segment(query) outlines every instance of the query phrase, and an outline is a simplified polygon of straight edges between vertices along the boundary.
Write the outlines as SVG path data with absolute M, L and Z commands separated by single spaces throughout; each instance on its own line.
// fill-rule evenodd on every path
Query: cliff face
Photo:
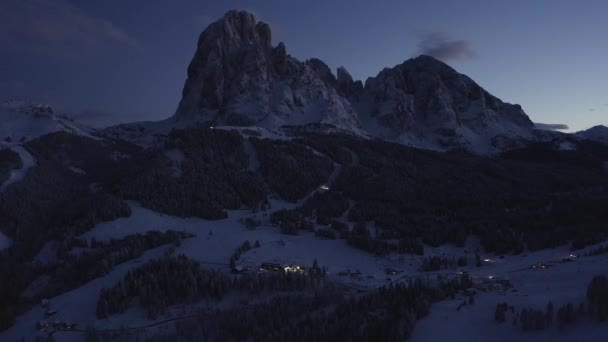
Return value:
M 180 121 L 210 121 L 220 125 L 255 126 L 275 127 L 287 124 L 293 125 L 320 122 L 333 124 L 348 129 L 357 129 L 359 125 L 358 118 L 347 100 L 338 94 L 335 78 L 328 67 L 321 60 L 313 59 L 302 63 L 288 55 L 284 44 L 280 43 L 274 48 L 271 44 L 271 32 L 269 26 L 262 22 L 258 22 L 251 13 L 236 11 L 230 11 L 220 20 L 210 25 L 200 36 L 197 51 L 188 69 L 188 78 L 184 87 L 183 96 L 176 113 L 176 118 Z
M 381 135 L 415 145 L 439 149 L 454 147 L 460 147 L 471 150 L 478 150 L 493 147 L 497 147 L 507 139 L 527 138 L 531 136 L 534 125 L 519 105 L 507 104 L 490 94 L 468 77 L 457 72 L 446 64 L 428 56 L 419 56 L 390 69 L 384 69 L 376 77 L 367 79 L 364 90 L 371 103 L 369 115 L 377 121 Z

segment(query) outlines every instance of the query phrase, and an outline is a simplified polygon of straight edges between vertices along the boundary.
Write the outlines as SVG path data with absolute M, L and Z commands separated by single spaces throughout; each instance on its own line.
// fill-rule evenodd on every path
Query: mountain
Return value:
M 355 131 L 360 126 L 358 118 L 349 101 L 338 93 L 337 81 L 326 64 L 316 58 L 301 62 L 287 54 L 285 45 L 281 42 L 274 48 L 271 43 L 271 31 L 269 26 L 262 22 L 258 22 L 252 14 L 244 11 L 229 11 L 222 19 L 210 25 L 200 36 L 196 53 L 188 68 L 188 77 L 183 90 L 183 96 L 176 113 L 175 117 L 180 124 L 204 121 L 210 121 L 217 125 L 276 127 L 283 125 L 299 125 L 311 123 L 327 123 Z
M 372 119 L 370 124 L 380 128 L 377 132 L 382 137 L 415 146 L 439 150 L 444 150 L 457 147 L 481 153 L 490 153 L 497 150 L 513 148 L 509 144 L 518 140 L 531 138 L 534 125 L 519 105 L 507 104 L 490 94 L 468 77 L 457 72 L 446 64 L 431 57 L 423 55 L 409 60 L 393 68 L 384 69 L 376 77 L 370 78 L 365 82 L 364 95 L 368 97 L 367 113 Z
M 88 135 L 89 131 L 88 129 L 79 125 L 67 117 L 56 114 L 50 106 L 46 105 L 36 104 L 29 102 L 12 100 L 0 104 L 0 146 L 25 142 L 50 133 L 61 131 L 79 135 Z
M 605 144 L 608 144 L 608 127 L 602 125 L 598 125 L 593 127 L 586 130 L 575 133 L 575 136 L 585 139 L 591 140 Z
M 520 106 L 506 103 L 490 94 L 469 78 L 430 56 L 419 56 L 394 67 L 385 69 L 365 82 L 355 81 L 344 67 L 337 68 L 336 77 L 324 62 L 315 58 L 302 62 L 287 54 L 284 42 L 272 47 L 270 26 L 257 20 L 252 13 L 233 10 L 204 30 L 198 41 L 197 50 L 188 68 L 188 75 L 174 119 L 177 125 L 183 127 L 199 122 L 207 122 L 218 125 L 276 128 L 286 125 L 329 124 L 359 134 L 365 134 L 418 147 L 437 150 L 464 149 L 483 154 L 492 153 L 521 146 L 522 140 L 531 140 L 534 126 Z

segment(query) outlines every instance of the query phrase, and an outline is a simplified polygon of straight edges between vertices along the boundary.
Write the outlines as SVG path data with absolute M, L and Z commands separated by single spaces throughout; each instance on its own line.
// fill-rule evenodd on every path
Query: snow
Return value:
M 172 172 L 173 170 L 173 176 L 177 178 L 181 177 L 182 173 L 181 165 L 184 160 L 185 160 L 185 156 L 183 152 L 181 150 L 177 149 L 173 149 L 165 151 L 165 155 L 171 162 Z
M 160 256 L 167 248 L 166 246 L 147 251 L 143 256 L 135 261 L 129 261 L 115 267 L 113 271 L 106 275 L 92 281 L 79 288 L 50 299 L 51 309 L 58 312 L 49 319 L 44 319 L 44 310 L 41 306 L 37 306 L 18 317 L 14 326 L 5 331 L 0 333 L 0 341 L 15 341 L 22 337 L 29 341 L 33 341 L 37 335 L 35 326 L 38 321 L 49 320 L 64 322 L 76 322 L 79 329 L 83 329 L 90 325 L 100 328 L 109 327 L 117 327 L 139 323 L 122 316 L 120 323 L 113 317 L 103 320 L 97 320 L 95 311 L 99 292 L 102 288 L 112 286 L 125 276 L 128 271 L 142 263 Z M 53 335 L 59 341 L 82 341 L 82 335 L 78 333 L 62 333 Z M 138 319 L 134 316 L 133 320 Z
M 12 239 L 0 232 L 0 250 L 2 250 L 8 248 L 12 245 Z
M 38 262 L 42 264 L 49 264 L 57 262 L 57 251 L 59 247 L 59 241 L 52 240 L 46 242 L 38 253 L 34 260 L 34 261 Z
M 552 301 L 556 308 L 569 302 L 577 305 L 585 299 L 586 286 L 595 274 L 606 274 L 606 267 L 608 256 L 580 257 L 574 262 L 560 263 L 561 258 L 571 253 L 567 247 L 562 247 L 518 256 L 506 256 L 503 260 L 492 256 L 494 263 L 485 263 L 480 269 L 468 268 L 473 277 L 486 277 L 492 275 L 510 280 L 517 292 L 477 292 L 474 305 L 465 305 L 460 311 L 455 310 L 464 298 L 448 300 L 432 305 L 431 314 L 417 323 L 411 340 L 416 342 L 453 340 L 455 335 L 462 341 L 602 341 L 608 340 L 608 327 L 596 322 L 579 321 L 568 327 L 564 333 L 560 333 L 554 325 L 541 332 L 523 332 L 519 325 L 514 327 L 509 316 L 506 322 L 499 324 L 494 321 L 494 311 L 498 303 L 506 302 L 518 309 L 526 308 L 545 309 L 548 302 Z M 545 269 L 533 269 L 529 267 L 537 262 L 544 262 L 552 267 Z
M 562 258 L 571 254 L 567 246 L 519 255 L 498 256 L 481 252 L 481 259 L 492 259 L 478 269 L 471 261 L 467 267 L 424 273 L 418 271 L 422 261 L 418 255 L 393 255 L 378 257 L 351 247 L 343 240 L 327 240 L 319 238 L 311 232 L 302 232 L 298 235 L 282 235 L 277 227 L 271 226 L 266 212 L 253 213 L 248 210 L 231 210 L 227 219 L 214 221 L 197 218 L 180 218 L 162 214 L 145 208 L 135 202 L 127 202 L 132 210 L 132 216 L 98 224 L 90 231 L 80 237 L 88 239 L 107 240 L 152 230 L 165 231 L 169 229 L 194 233 L 195 237 L 184 240 L 175 252 L 199 261 L 206 267 L 229 271 L 229 258 L 246 239 L 253 245 L 258 240 L 261 246 L 242 254 L 236 265 L 256 268 L 263 262 L 310 266 L 316 258 L 319 265 L 328 267 L 329 279 L 354 290 L 369 291 L 393 281 L 400 281 L 411 278 L 434 279 L 437 275 L 454 276 L 461 270 L 469 272 L 476 280 L 494 276 L 510 280 L 517 292 L 479 293 L 475 296 L 475 304 L 465 306 L 461 311 L 455 311 L 462 299 L 444 301 L 433 305 L 430 315 L 417 324 L 412 341 L 436 341 L 451 340 L 455 336 L 462 336 L 463 340 L 510 341 L 514 339 L 525 341 L 568 341 L 582 336 L 590 340 L 606 340 L 608 330 L 596 324 L 578 323 L 568 329 L 566 335 L 558 335 L 553 329 L 540 333 L 525 333 L 507 323 L 500 325 L 494 322 L 493 316 L 496 303 L 506 301 L 517 308 L 528 307 L 544 308 L 549 300 L 557 306 L 569 301 L 578 303 L 584 297 L 586 285 L 594 274 L 605 272 L 608 256 L 580 257 L 569 263 L 561 263 Z M 164 247 L 147 252 L 142 258 L 119 265 L 110 274 L 90 282 L 79 288 L 51 299 L 52 306 L 59 311 L 58 318 L 75 321 L 81 328 L 93 325 L 99 329 L 150 324 L 138 307 L 105 320 L 97 320 L 94 314 L 99 288 L 113 285 L 130 269 L 150 259 L 161 255 Z M 35 322 L 42 319 L 42 309 L 35 307 L 18 318 L 16 326 L 0 334 L 0 340 L 14 340 L 23 335 L 33 338 Z M 468 253 L 469 260 L 474 259 L 473 251 L 478 247 L 478 241 L 472 237 L 467 240 L 464 248 L 452 245 L 425 248 L 425 255 L 438 255 L 457 258 Z M 240 221 L 253 215 L 263 223 L 253 231 L 246 228 Z M 290 203 L 272 200 L 272 210 L 294 207 Z M 77 340 L 78 333 L 55 335 L 63 340 Z M 541 262 L 551 265 L 548 269 L 531 269 L 530 265 Z M 400 274 L 393 276 L 386 276 L 386 268 L 396 269 Z M 360 276 L 345 276 L 338 273 L 361 272 Z
M 9 179 L 4 182 L 0 187 L 0 191 L 4 191 L 7 187 L 23 179 L 27 173 L 28 169 L 36 165 L 36 162 L 34 158 L 23 146 L 19 145 L 14 146 L 10 147 L 14 152 L 18 153 L 21 159 L 23 164 L 21 168 L 16 170 L 12 170 L 10 174 Z
M 10 145 L 25 142 L 47 134 L 59 131 L 65 131 L 73 134 L 89 136 L 90 129 L 80 125 L 66 117 L 54 114 L 50 106 L 36 104 L 20 101 L 11 101 L 0 104 L 0 145 Z
M 252 215 L 249 210 L 230 211 L 228 220 L 211 221 L 195 218 L 179 218 L 161 214 L 142 207 L 134 202 L 129 202 L 133 212 L 130 217 L 99 224 L 92 230 L 81 237 L 88 239 L 107 240 L 137 233 L 144 233 L 151 230 L 165 231 L 169 229 L 188 232 L 198 235 L 194 238 L 185 240 L 176 251 L 208 265 L 218 265 L 227 268 L 230 256 L 246 239 L 253 243 L 257 240 L 261 242 L 262 248 L 252 250 L 245 254 L 241 260 L 242 265 L 256 267 L 265 261 L 311 266 L 315 258 L 320 265 L 327 266 L 331 275 L 347 269 L 354 270 L 359 269 L 366 276 L 371 274 L 376 280 L 363 280 L 358 282 L 360 286 L 381 285 L 384 281 L 384 271 L 386 267 L 401 268 L 406 267 L 387 258 L 374 257 L 367 253 L 350 247 L 342 240 L 328 240 L 320 239 L 310 232 L 303 232 L 299 235 L 295 236 L 281 234 L 278 228 L 270 226 L 268 217 L 263 214 L 257 214 L 257 218 L 262 221 L 262 226 L 250 231 L 239 220 Z M 274 201 L 272 210 L 293 205 L 280 201 Z
M 577 149 L 577 148 L 576 144 L 570 141 L 562 141 L 558 143 L 557 149 L 563 151 L 573 151 Z
M 586 130 L 578 132 L 573 135 L 580 138 L 587 139 L 606 144 L 608 144 L 608 127 L 602 125 L 598 125 Z
M 67 168 L 73 173 L 79 175 L 86 175 L 86 171 L 83 170 L 83 169 L 70 165 L 68 165 Z

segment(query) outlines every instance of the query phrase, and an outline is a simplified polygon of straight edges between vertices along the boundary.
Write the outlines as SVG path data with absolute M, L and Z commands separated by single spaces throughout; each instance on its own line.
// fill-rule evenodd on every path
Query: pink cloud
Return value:
M 419 53 L 431 56 L 444 61 L 451 60 L 455 60 L 472 59 L 478 56 L 471 43 L 466 40 L 450 40 L 446 34 L 439 32 L 435 32 L 424 36 L 418 43 Z

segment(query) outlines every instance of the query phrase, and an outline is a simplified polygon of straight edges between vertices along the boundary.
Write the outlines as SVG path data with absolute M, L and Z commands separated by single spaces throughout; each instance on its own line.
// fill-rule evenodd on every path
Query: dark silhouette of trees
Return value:
M 598 275 L 593 277 L 587 288 L 587 292 L 586 294 L 589 305 L 589 310 L 596 316 L 598 320 L 605 321 L 608 317 L 608 278 L 604 275 Z

